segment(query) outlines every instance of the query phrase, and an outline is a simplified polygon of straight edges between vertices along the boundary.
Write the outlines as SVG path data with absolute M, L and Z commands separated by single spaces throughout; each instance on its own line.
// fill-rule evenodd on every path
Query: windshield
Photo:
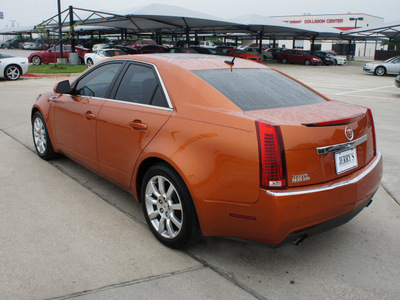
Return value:
M 14 57 L 14 56 L 7 54 L 0 53 L 0 58 L 9 58 Z
M 399 57 L 394 57 L 390 58 L 384 61 L 385 63 L 389 63 L 395 61 L 397 61 L 398 58 L 400 59 L 400 57 Z
M 271 69 L 237 69 L 233 68 L 232 73 L 230 69 L 206 70 L 191 71 L 212 86 L 233 102 L 237 106 L 244 111 L 267 109 L 298 106 L 325 102 L 326 100 L 311 90 L 291 79 Z

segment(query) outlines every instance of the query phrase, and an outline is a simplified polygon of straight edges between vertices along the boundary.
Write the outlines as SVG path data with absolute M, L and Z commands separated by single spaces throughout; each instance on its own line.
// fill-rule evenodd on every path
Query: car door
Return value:
M 155 67 L 151 65 L 135 63 L 130 63 L 126 68 L 124 75 L 119 84 L 113 92 L 114 96 L 114 100 L 106 101 L 102 108 L 98 119 L 97 134 L 97 141 L 98 157 L 101 174 L 111 180 L 126 188 L 130 187 L 131 179 L 135 165 L 140 154 L 168 119 L 172 112 L 172 108 L 167 93 L 164 91 L 162 82 Z
M 400 70 L 400 57 L 399 57 L 395 59 L 394 59 L 388 64 L 387 65 L 387 73 L 390 74 L 399 74 Z
M 112 62 L 96 67 L 74 83 L 71 94 L 64 94 L 55 99 L 54 114 L 54 120 L 57 145 L 68 156 L 84 165 L 92 170 L 99 171 L 97 158 L 96 133 L 97 119 L 105 99 L 109 95 L 112 86 L 122 67 L 122 62 Z

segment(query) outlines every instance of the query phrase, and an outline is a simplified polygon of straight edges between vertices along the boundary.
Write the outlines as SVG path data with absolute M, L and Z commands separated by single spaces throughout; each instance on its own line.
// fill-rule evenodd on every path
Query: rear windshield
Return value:
M 192 72 L 211 85 L 229 99 L 242 110 L 246 111 L 288 107 L 299 106 L 325 102 L 326 100 L 317 94 L 298 83 L 283 75 L 271 69 L 233 69 L 231 73 L 231 69 L 211 70 L 196 70 Z

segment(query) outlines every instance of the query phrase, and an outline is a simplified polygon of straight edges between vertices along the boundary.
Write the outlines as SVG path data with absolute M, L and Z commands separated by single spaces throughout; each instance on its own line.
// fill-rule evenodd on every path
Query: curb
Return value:
M 28 73 L 20 77 L 27 78 L 54 78 L 71 77 L 75 77 L 82 73 Z

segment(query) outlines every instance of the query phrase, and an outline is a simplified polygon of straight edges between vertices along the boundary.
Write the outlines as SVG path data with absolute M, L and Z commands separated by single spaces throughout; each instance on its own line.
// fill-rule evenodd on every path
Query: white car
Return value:
M 28 71 L 29 64 L 28 62 L 28 58 L 24 57 L 17 57 L 6 54 L 0 53 L 0 78 L 4 78 L 8 80 L 16 80 L 20 78 L 20 76 L 26 74 Z
M 199 44 L 200 47 L 209 48 L 209 49 L 213 49 L 217 47 L 212 41 L 200 41 Z
M 103 49 L 95 51 L 92 53 L 86 53 L 84 57 L 85 64 L 89 67 L 107 58 L 120 55 L 128 55 L 128 53 L 121 49 L 115 49 L 109 48 L 111 49 Z
M 35 50 L 36 48 L 36 43 L 32 42 L 24 42 L 23 45 L 23 49 L 30 50 Z
M 364 65 L 363 70 L 367 72 L 373 73 L 378 76 L 382 76 L 386 74 L 395 74 L 393 75 L 399 74 L 400 70 L 400 56 L 396 56 L 382 62 L 374 62 L 368 63 Z
M 109 44 L 101 43 L 99 44 L 94 44 L 92 48 L 92 51 L 95 51 L 103 49 L 108 46 L 109 46 Z

